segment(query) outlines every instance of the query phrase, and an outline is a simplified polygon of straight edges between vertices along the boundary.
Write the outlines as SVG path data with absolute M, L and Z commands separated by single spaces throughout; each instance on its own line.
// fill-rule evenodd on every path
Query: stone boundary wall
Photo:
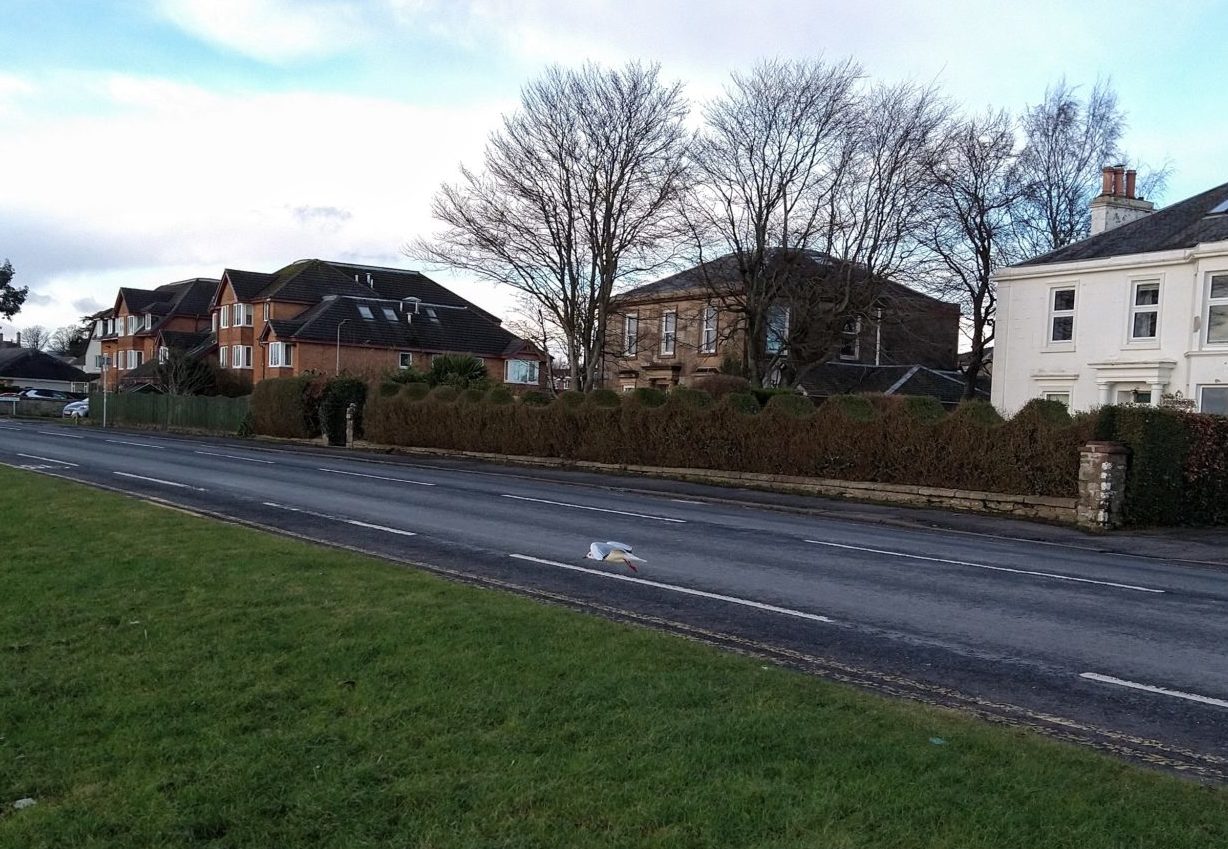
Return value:
M 1078 518 L 1079 499 L 1056 497 L 1007 494 L 917 486 L 689 468 L 676 468 L 614 464 L 537 457 L 397 446 L 395 453 L 424 456 L 457 457 L 519 465 L 618 473 L 729 486 L 930 508 L 963 510 L 1028 519 L 1075 524 Z M 360 442 L 355 446 L 386 450 L 388 446 Z

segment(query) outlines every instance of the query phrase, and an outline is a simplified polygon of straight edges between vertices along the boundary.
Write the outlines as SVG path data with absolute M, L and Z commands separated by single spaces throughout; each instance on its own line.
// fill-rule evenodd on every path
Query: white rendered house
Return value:
M 1113 403 L 1160 403 L 1165 396 L 1185 399 L 1202 412 L 1228 414 L 1228 183 L 1153 213 L 1151 204 L 1133 197 L 1133 172 L 1105 168 L 1103 193 L 1092 201 L 1092 237 L 998 272 L 998 308 L 991 401 L 1008 415 L 1036 396 L 1063 401 L 1076 411 Z

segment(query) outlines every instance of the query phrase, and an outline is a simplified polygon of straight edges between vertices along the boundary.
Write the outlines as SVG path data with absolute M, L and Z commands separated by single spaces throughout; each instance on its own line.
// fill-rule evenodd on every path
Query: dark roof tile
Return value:
M 1211 210 L 1228 200 L 1228 182 L 1200 194 L 1171 205 L 1144 217 L 1023 262 L 1016 266 L 1031 266 L 1191 248 L 1203 243 L 1228 240 L 1228 213 L 1209 214 Z
M 0 348 L 0 378 L 19 381 L 24 380 L 37 380 L 79 382 L 89 381 L 94 378 L 83 371 L 56 357 L 41 351 L 22 347 Z

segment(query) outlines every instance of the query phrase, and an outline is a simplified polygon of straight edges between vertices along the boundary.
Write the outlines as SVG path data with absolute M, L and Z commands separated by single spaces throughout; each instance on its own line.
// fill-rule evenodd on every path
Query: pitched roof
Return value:
M 801 382 L 802 390 L 810 397 L 823 397 L 842 394 L 875 393 L 904 396 L 909 395 L 936 397 L 943 404 L 954 405 L 962 399 L 964 387 L 963 378 L 959 372 L 933 369 L 917 365 L 900 365 L 878 366 L 830 361 L 811 370 Z M 978 397 L 989 398 L 988 390 L 978 386 Z
M 193 278 L 160 286 L 150 290 L 123 287 L 119 291 L 119 299 L 123 300 L 131 314 L 148 313 L 166 318 L 179 315 L 208 316 L 212 300 L 220 281 L 212 278 Z
M 490 357 L 511 356 L 531 346 L 481 313 L 467 307 L 425 303 L 421 303 L 416 314 L 410 306 L 398 300 L 365 296 L 331 295 L 293 320 L 271 320 L 269 327 L 281 341 L 311 341 L 373 346 L 398 349 L 469 353 Z
M 741 278 L 738 253 L 730 253 L 652 282 L 629 290 L 618 295 L 617 300 L 623 303 L 697 292 L 720 286 L 739 287 Z M 796 254 L 817 273 L 823 273 L 837 265 L 839 261 L 829 254 L 811 250 L 804 250 Z M 942 303 L 937 299 L 911 288 L 892 281 L 884 281 L 884 294 L 912 297 Z M 772 249 L 768 261 L 772 262 L 785 257 L 787 253 L 780 249 Z
M 84 382 L 91 380 L 92 376 L 56 357 L 35 349 L 20 347 L 13 348 L 5 347 L 0 350 L 0 377 L 9 379 Z
M 1228 240 L 1228 212 L 1211 213 L 1228 200 L 1228 183 L 1221 185 L 1136 220 L 1020 263 L 1015 266 L 1030 266 L 1190 248 L 1202 243 Z
M 160 331 L 159 335 L 163 345 L 169 348 L 187 351 L 193 350 L 208 340 L 214 334 L 207 332 Z
M 290 264 L 275 272 L 267 273 L 227 269 L 224 273 L 240 301 L 253 301 L 269 299 L 313 304 L 330 295 L 341 295 L 401 300 L 412 297 L 431 304 L 468 308 L 496 323 L 501 320 L 417 271 L 314 259 L 303 259 Z

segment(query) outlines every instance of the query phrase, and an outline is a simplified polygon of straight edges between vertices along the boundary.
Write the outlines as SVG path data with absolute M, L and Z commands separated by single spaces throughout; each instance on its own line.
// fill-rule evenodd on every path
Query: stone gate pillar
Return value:
M 1104 441 L 1094 441 L 1086 444 L 1081 451 L 1077 513 L 1078 526 L 1098 530 L 1110 530 L 1122 526 L 1129 448 L 1121 443 Z

